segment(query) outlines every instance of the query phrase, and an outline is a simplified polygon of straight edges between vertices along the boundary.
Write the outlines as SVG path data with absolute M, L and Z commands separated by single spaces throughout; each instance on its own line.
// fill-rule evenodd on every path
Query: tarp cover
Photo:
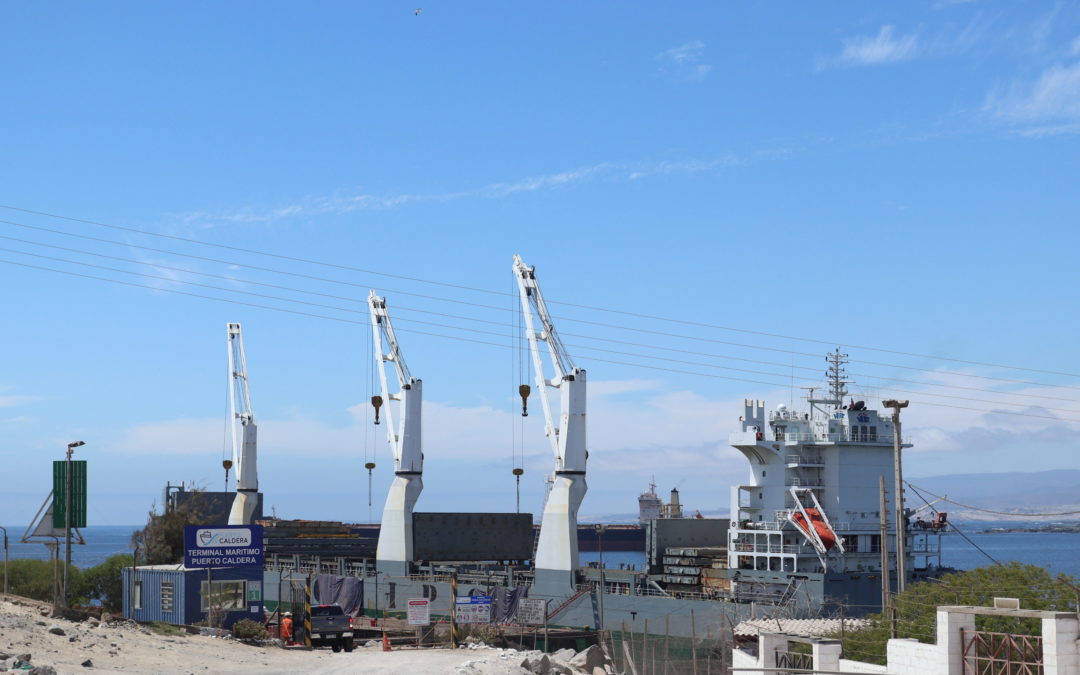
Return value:
M 316 604 L 325 605 L 335 604 L 341 606 L 345 614 L 351 616 L 356 616 L 363 610 L 363 596 L 364 592 L 362 580 L 354 577 L 344 577 L 328 574 L 318 574 L 313 591 L 316 599 Z
M 516 623 L 516 614 L 521 599 L 528 596 L 528 586 L 519 586 L 513 589 L 501 586 L 496 586 L 489 589 L 492 600 L 491 622 L 500 624 Z

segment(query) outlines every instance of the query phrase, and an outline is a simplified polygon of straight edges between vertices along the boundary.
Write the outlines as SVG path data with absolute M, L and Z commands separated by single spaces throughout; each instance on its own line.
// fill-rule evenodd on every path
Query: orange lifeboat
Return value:
M 826 522 L 818 510 L 814 508 L 806 508 L 805 511 L 810 520 L 809 525 L 801 512 L 796 511 L 791 515 L 790 520 L 807 535 L 811 537 L 809 527 L 813 527 L 824 546 L 826 551 L 830 550 L 836 545 L 836 535 Z

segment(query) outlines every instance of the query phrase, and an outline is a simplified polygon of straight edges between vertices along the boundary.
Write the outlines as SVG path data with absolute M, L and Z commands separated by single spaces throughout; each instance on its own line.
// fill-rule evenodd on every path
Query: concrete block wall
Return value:
M 1080 634 L 1080 622 L 1075 614 L 1058 613 L 1054 616 L 1043 618 L 1041 622 L 1043 643 L 1044 675 L 1074 675 L 1080 672 L 1080 652 L 1078 652 L 1078 634 Z
M 888 675 L 925 675 L 929 673 L 945 673 L 940 668 L 941 659 L 939 645 L 926 644 L 910 639 L 893 639 L 888 641 L 887 646 Z
M 872 664 L 844 659 L 839 659 L 839 671 L 853 673 L 865 673 L 868 675 L 889 675 L 888 666 Z

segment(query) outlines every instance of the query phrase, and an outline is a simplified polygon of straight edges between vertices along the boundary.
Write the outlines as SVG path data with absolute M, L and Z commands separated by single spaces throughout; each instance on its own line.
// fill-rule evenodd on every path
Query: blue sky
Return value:
M 140 522 L 167 480 L 220 486 L 225 399 L 225 323 L 244 324 L 266 502 L 285 517 L 368 519 L 365 457 L 375 457 L 375 517 L 391 472 L 386 440 L 364 421 L 370 374 L 364 300 L 370 287 L 387 297 L 411 370 L 424 380 L 427 471 L 420 510 L 513 510 L 513 447 L 524 453 L 523 509 L 538 512 L 551 459 L 536 413 L 523 421 L 513 413 L 519 376 L 512 350 L 512 254 L 534 265 L 573 356 L 590 375 L 590 488 L 585 514 L 628 513 L 653 474 L 662 490 L 678 485 L 690 509 L 721 510 L 746 464 L 726 443 L 747 396 L 787 404 L 823 375 L 825 351 L 844 344 L 857 398 L 910 397 L 908 475 L 1074 468 L 1080 412 L 1077 318 L 1069 298 L 1076 279 L 1080 112 L 1080 11 L 1066 3 L 939 2 L 901 5 L 688 3 L 673 9 L 649 3 L 513 6 L 492 3 L 384 4 L 78 5 L 9 4 L 0 11 L 0 204 L 130 228 L 125 230 L 0 208 L 0 279 L 7 290 L 0 392 L 1 521 L 27 522 L 48 490 L 49 463 L 77 438 L 91 463 L 91 520 L 97 524 Z M 237 301 L 329 317 L 301 316 Z

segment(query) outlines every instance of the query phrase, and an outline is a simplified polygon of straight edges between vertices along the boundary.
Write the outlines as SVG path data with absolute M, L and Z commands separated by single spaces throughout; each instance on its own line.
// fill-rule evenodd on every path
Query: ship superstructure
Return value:
M 830 354 L 830 392 L 824 397 L 807 396 L 808 410 L 796 411 L 783 404 L 767 412 L 763 401 L 746 400 L 740 431 L 730 435 L 730 443 L 751 462 L 748 482 L 731 488 L 731 524 L 728 543 L 728 560 L 734 595 L 785 598 L 801 593 L 863 606 L 881 604 L 882 482 L 890 488 L 885 496 L 889 569 L 895 569 L 896 546 L 894 508 L 894 432 L 892 419 L 860 401 L 845 401 L 844 354 Z M 906 535 L 905 569 L 908 580 L 936 576 L 940 554 L 940 529 L 909 531 Z M 912 447 L 906 439 L 901 439 L 902 448 Z

